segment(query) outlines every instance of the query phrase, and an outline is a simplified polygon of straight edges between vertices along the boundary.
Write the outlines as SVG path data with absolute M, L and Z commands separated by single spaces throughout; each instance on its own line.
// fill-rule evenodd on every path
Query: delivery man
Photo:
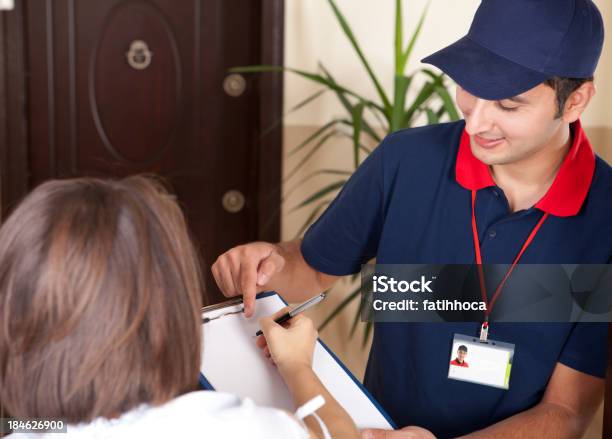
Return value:
M 583 263 L 606 264 L 612 261 L 612 169 L 594 154 L 579 120 L 594 94 L 593 76 L 603 45 L 603 22 L 592 0 L 482 0 L 466 37 L 423 60 L 440 68 L 458 83 L 456 100 L 465 120 L 394 132 L 386 138 L 351 177 L 332 204 L 300 240 L 277 243 L 258 242 L 235 247 L 219 257 L 212 269 L 219 287 L 227 296 L 244 295 L 247 316 L 253 313 L 255 292 L 272 289 L 295 303 L 331 287 L 339 277 L 360 271 L 360 266 L 376 256 L 378 264 L 440 264 Z M 480 335 L 483 323 L 376 323 L 364 384 L 399 426 L 407 429 L 389 433 L 365 432 L 363 437 L 468 437 L 507 438 L 540 437 L 579 438 L 602 401 L 606 361 L 607 325 L 576 323 L 490 323 L 487 329 L 490 338 L 515 345 L 509 389 L 448 378 L 449 360 L 454 334 Z

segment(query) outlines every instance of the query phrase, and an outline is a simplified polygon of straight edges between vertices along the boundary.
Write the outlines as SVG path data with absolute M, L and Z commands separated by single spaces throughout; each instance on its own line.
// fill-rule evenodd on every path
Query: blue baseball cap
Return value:
M 518 95 L 553 77 L 588 78 L 593 76 L 602 50 L 604 35 L 603 21 L 600 12 L 591 0 L 482 0 L 467 35 L 449 46 L 423 59 L 422 62 L 431 64 L 442 70 L 463 88 L 475 96 L 489 100 L 500 100 Z

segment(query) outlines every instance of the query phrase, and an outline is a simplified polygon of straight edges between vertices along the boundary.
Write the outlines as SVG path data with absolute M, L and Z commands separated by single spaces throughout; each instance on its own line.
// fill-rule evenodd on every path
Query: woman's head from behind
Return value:
M 174 199 L 154 180 L 143 177 L 132 177 L 119 181 L 88 179 L 50 181 L 36 188 L 18 207 L 0 228 L 0 399 L 6 409 L 15 417 L 63 418 L 70 422 L 87 421 L 100 416 L 115 417 L 141 403 L 160 404 L 195 387 L 200 361 L 200 313 L 202 286 L 198 259 L 189 238 L 184 218 Z

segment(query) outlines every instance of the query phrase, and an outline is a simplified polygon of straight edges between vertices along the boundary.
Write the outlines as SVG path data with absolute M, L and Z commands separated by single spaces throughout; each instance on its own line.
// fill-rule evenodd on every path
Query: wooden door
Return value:
M 17 3 L 23 18 L 23 52 L 25 68 L 27 147 L 23 176 L 11 176 L 21 184 L 5 193 L 2 204 L 5 210 L 22 196 L 24 188 L 31 188 L 48 179 L 81 176 L 119 177 L 139 173 L 154 173 L 163 176 L 175 190 L 203 256 L 210 301 L 222 300 L 207 269 L 220 253 L 237 244 L 258 239 L 277 240 L 279 231 L 278 206 L 280 199 L 280 132 L 278 128 L 262 137 L 261 133 L 282 115 L 281 80 L 279 75 L 243 77 L 227 73 L 231 66 L 267 63 L 282 64 L 282 1 L 278 0 L 23 0 Z

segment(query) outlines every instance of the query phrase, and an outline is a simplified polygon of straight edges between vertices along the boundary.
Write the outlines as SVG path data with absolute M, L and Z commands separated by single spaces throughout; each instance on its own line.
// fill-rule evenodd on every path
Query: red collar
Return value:
M 595 169 L 595 156 L 579 120 L 571 125 L 573 133 L 573 143 L 558 172 L 553 183 L 545 195 L 536 203 L 535 207 L 556 216 L 563 217 L 574 216 L 579 212 L 589 190 Z M 477 190 L 487 187 L 496 185 L 489 171 L 489 167 L 477 159 L 471 152 L 470 137 L 464 129 L 461 137 L 456 164 L 456 179 L 461 186 L 469 190 Z

